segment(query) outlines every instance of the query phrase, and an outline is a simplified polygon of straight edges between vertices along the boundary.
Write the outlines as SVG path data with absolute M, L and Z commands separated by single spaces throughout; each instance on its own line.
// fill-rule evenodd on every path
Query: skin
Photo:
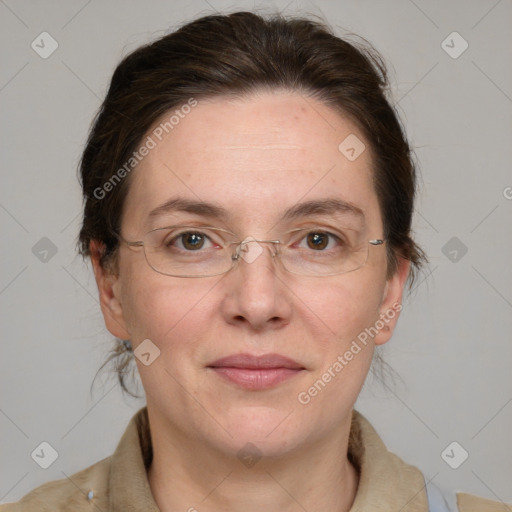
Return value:
M 357 335 L 400 302 L 410 263 L 401 259 L 396 274 L 386 280 L 386 246 L 371 247 L 367 264 L 355 272 L 328 277 L 306 277 L 287 273 L 274 263 L 267 249 L 252 264 L 243 261 L 226 275 L 194 279 L 170 277 L 155 273 L 146 262 L 142 249 L 121 245 L 116 276 L 99 266 L 100 244 L 91 243 L 92 259 L 106 326 L 115 337 L 131 340 L 134 347 L 149 338 L 162 353 L 149 367 L 137 362 L 146 397 L 155 456 L 147 476 L 160 510 L 280 510 L 349 510 L 357 490 L 358 474 L 347 458 L 351 413 L 370 367 L 374 347 L 390 340 L 399 312 L 306 406 L 297 401 L 298 393 L 308 390 L 349 347 Z M 217 203 L 230 213 L 225 221 L 181 213 L 179 218 L 214 225 L 257 239 L 275 238 L 283 230 L 279 220 L 285 209 L 303 201 L 336 197 L 349 201 L 364 211 L 367 239 L 382 238 L 383 226 L 371 173 L 371 152 L 368 148 L 352 163 L 337 148 L 350 133 L 365 141 L 356 125 L 316 100 L 292 92 L 259 92 L 238 100 L 223 98 L 202 101 L 142 160 L 133 174 L 123 213 L 122 234 L 126 240 L 140 240 L 149 229 L 169 225 L 177 219 L 172 213 L 148 223 L 149 211 L 175 196 Z M 241 353 L 258 355 L 273 352 L 292 358 L 306 369 L 271 390 L 247 391 L 221 378 L 205 366 L 218 358 Z M 251 469 L 242 464 L 236 453 L 250 441 L 263 456 Z M 311 217 L 295 221 L 294 226 L 310 221 Z M 320 216 L 317 222 L 328 222 L 330 217 Z

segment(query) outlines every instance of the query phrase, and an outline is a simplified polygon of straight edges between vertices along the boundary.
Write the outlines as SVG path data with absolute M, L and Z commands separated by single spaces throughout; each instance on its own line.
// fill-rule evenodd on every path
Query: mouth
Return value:
M 294 360 L 277 354 L 266 354 L 259 356 L 255 356 L 248 354 L 238 354 L 222 358 L 208 365 L 207 368 L 211 369 L 216 375 L 238 386 L 248 390 L 262 390 L 271 388 L 300 374 L 305 368 Z

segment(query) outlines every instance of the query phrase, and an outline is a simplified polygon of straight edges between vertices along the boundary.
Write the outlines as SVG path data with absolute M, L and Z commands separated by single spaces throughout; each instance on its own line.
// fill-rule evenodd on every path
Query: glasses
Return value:
M 282 267 L 290 273 L 308 276 L 329 276 L 352 272 L 364 266 L 368 260 L 369 246 L 379 246 L 384 243 L 384 239 L 365 240 L 358 230 L 346 228 L 333 229 L 324 227 L 299 228 L 288 231 L 276 240 L 259 240 L 249 237 L 241 241 L 237 235 L 225 229 L 207 226 L 188 226 L 181 225 L 159 228 L 149 231 L 141 241 L 128 241 L 119 236 L 122 242 L 133 247 L 143 247 L 146 261 L 153 270 L 164 275 L 176 277 L 209 277 L 227 273 L 242 259 L 247 263 L 253 263 L 264 251 L 262 244 L 268 244 L 273 259 L 278 259 Z

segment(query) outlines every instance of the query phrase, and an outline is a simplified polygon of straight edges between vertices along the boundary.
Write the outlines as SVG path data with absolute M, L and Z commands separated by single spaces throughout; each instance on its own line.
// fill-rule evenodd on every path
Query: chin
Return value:
M 223 423 L 231 436 L 226 439 L 230 446 L 230 450 L 237 452 L 248 445 L 253 446 L 263 455 L 273 457 L 281 456 L 300 444 L 300 440 L 305 437 L 305 432 L 299 432 L 305 427 L 303 422 L 297 424 L 296 419 L 291 419 L 294 414 L 293 409 L 277 408 L 262 406 L 240 408 L 228 415 Z

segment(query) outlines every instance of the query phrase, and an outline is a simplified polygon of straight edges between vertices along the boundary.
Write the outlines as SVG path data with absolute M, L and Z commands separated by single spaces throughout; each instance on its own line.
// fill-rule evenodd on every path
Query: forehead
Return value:
M 297 93 L 283 92 L 265 92 L 238 99 L 219 97 L 199 101 L 195 107 L 181 111 L 167 113 L 158 120 L 145 136 L 151 139 L 153 147 L 133 171 L 123 222 L 134 227 L 150 222 L 151 211 L 175 197 L 217 204 L 224 209 L 231 222 L 247 225 L 271 225 L 281 213 L 300 202 L 321 199 L 338 199 L 351 204 L 362 211 L 366 223 L 379 225 L 380 221 L 377 198 L 373 189 L 370 151 L 356 125 L 315 99 Z

